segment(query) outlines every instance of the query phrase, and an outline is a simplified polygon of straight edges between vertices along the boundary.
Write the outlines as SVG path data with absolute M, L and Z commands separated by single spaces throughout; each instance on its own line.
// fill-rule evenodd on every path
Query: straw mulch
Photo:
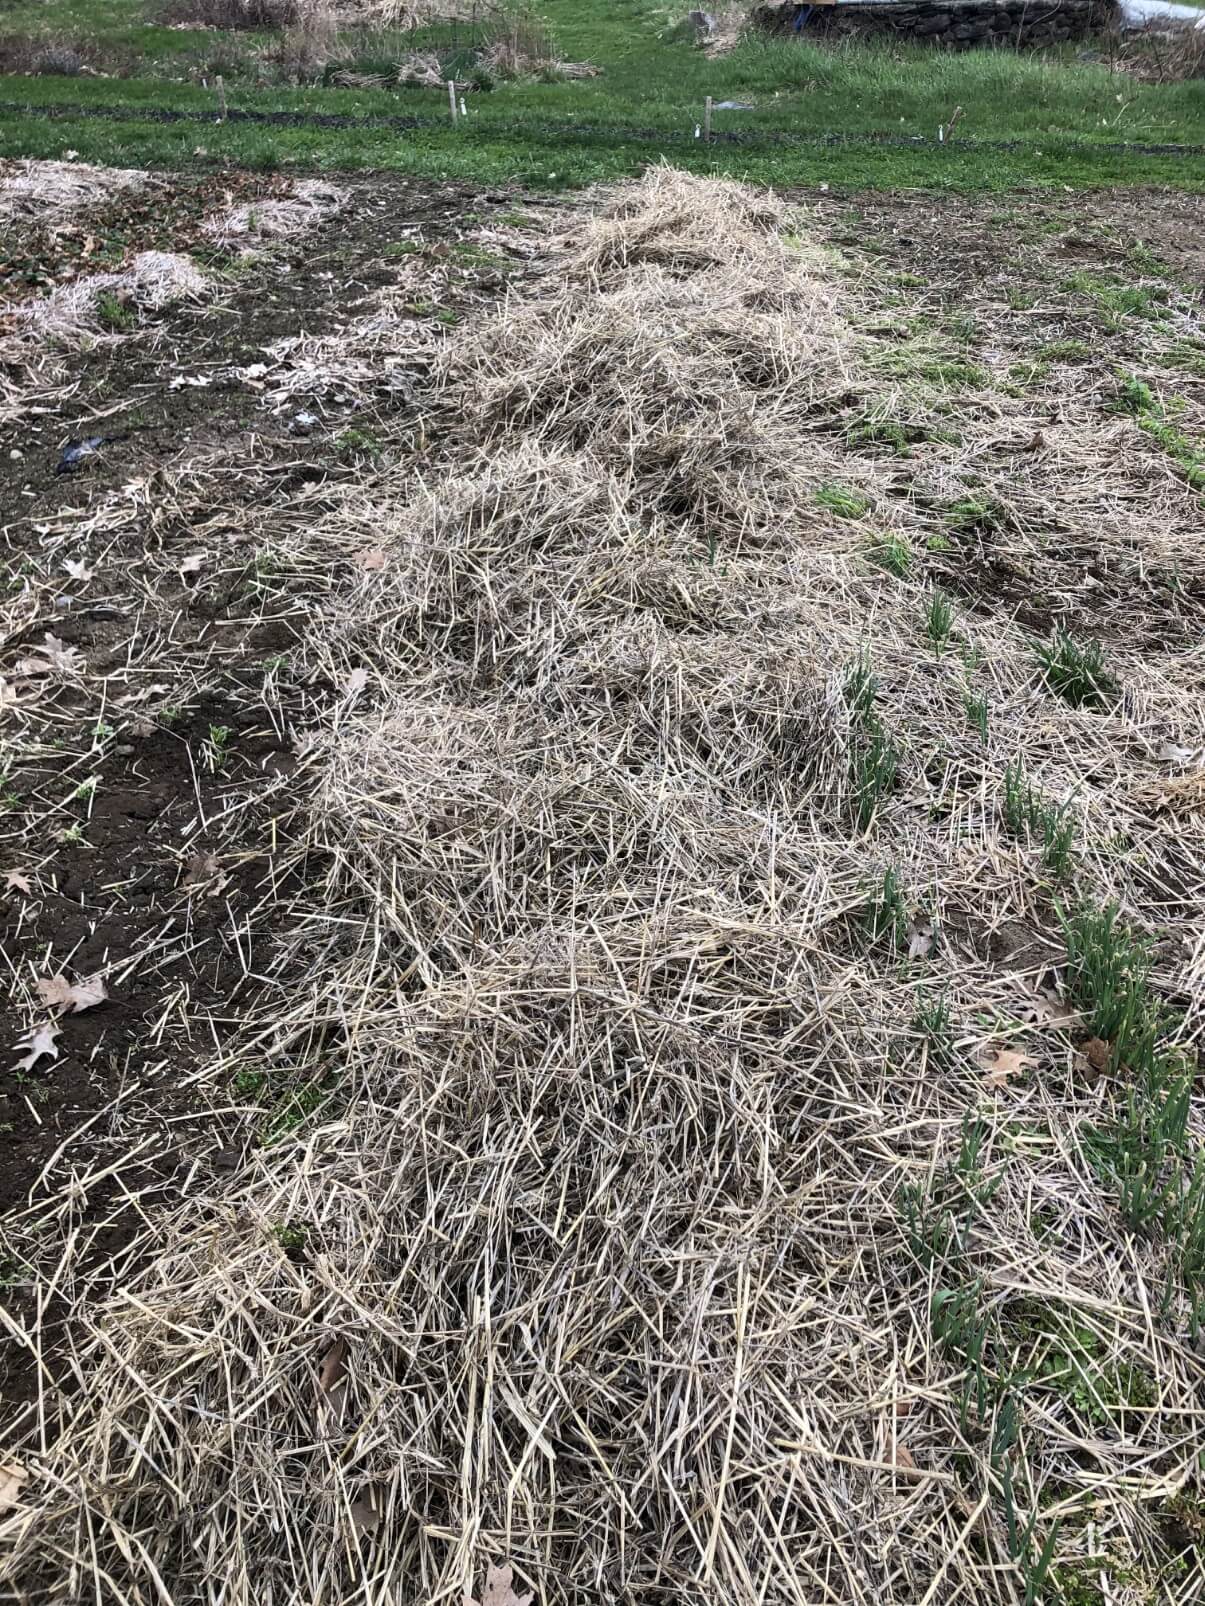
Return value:
M 109 201 L 116 195 L 134 193 L 152 182 L 144 171 L 99 166 L 80 162 L 32 160 L 0 161 L 0 226 L 36 221 L 43 224 L 73 221 Z
M 1152 814 L 1134 790 L 1166 773 L 1161 746 L 1203 726 L 1205 684 L 1174 652 L 1115 653 L 1125 693 L 1106 710 L 1069 709 L 1040 682 L 1026 635 L 1003 609 L 960 614 L 944 654 L 924 637 L 925 586 L 885 575 L 866 555 L 883 529 L 923 530 L 926 507 L 887 500 L 882 465 L 849 453 L 831 420 L 875 391 L 847 317 L 858 301 L 773 197 L 660 170 L 570 229 L 542 285 L 449 341 L 430 381 L 431 451 L 421 466 L 356 487 L 293 535 L 307 559 L 345 577 L 312 650 L 345 694 L 328 737 L 312 749 L 311 855 L 325 879 L 285 945 L 294 985 L 246 1051 L 248 1066 L 322 1090 L 323 1111 L 149 1231 L 111 1305 L 80 1310 L 62 1431 L 31 1429 L 19 1452 L 31 1476 L 5 1526 L 8 1588 L 140 1602 L 461 1601 L 504 1556 L 539 1602 L 899 1603 L 1024 1599 L 1001 1501 L 1004 1465 L 1036 1551 L 1059 1517 L 1058 1566 L 1089 1570 L 1107 1552 L 1144 1588 L 1166 1559 L 1156 1497 L 1191 1486 L 1204 1371 L 1177 1318 L 1160 1319 L 1165 1250 L 1127 1237 L 1083 1141 L 1120 1095 L 1077 1054 L 1049 876 L 1001 820 L 1002 773 L 1014 755 L 1078 823 L 1077 892 L 1177 935 L 1158 955 L 1156 980 L 1173 991 L 1205 951 L 1202 907 L 1177 895 L 1203 825 Z M 1001 1460 L 998 1404 L 965 1405 L 966 1363 L 934 1336 L 934 1295 L 964 1275 L 996 1325 L 991 1370 L 1025 1377 L 1015 1445 Z M 925 1262 L 907 1228 L 902 1190 L 944 1188 L 971 1129 L 979 1144 L 963 1271 Z M 868 810 L 858 780 L 869 727 L 851 686 L 867 653 L 876 723 L 897 752 L 897 779 Z M 1085 1332 L 1093 1369 L 1078 1394 L 1041 1369 L 1043 1354 Z M 904 890 L 906 930 L 876 938 L 870 910 L 889 867 Z M 880 498 L 873 515 L 841 519 L 818 493 L 836 479 Z M 916 1022 L 942 998 L 952 1027 L 940 1043 Z M 969 692 L 989 698 L 986 744 L 966 718 Z M 990 1075 L 1001 1049 L 1028 1056 L 1023 1075 Z
M 346 192 L 338 186 L 321 180 L 295 182 L 287 196 L 237 204 L 205 220 L 202 233 L 213 243 L 227 249 L 241 248 L 244 255 L 254 255 L 256 242 L 296 238 L 341 210 L 346 202 Z

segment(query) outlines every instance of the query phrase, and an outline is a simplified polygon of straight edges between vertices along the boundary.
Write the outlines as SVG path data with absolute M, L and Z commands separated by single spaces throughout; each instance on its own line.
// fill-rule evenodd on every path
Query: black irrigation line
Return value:
M 711 144 L 745 147 L 806 146 L 829 147 L 854 146 L 944 150 L 1013 151 L 1042 148 L 1057 154 L 1094 154 L 1205 157 L 1205 145 L 1091 142 L 1056 136 L 1048 139 L 990 140 L 963 137 L 943 143 L 934 138 L 886 133 L 805 133 L 768 129 L 712 131 Z M 695 145 L 697 141 L 689 132 L 609 124 L 593 125 L 526 120 L 513 122 L 488 122 L 466 132 L 469 136 L 508 135 L 544 136 L 558 140 L 574 138 L 610 144 Z M 411 115 L 383 116 L 228 109 L 226 122 L 269 126 L 341 129 L 380 129 L 401 131 L 450 128 L 448 118 Z M 0 116 L 11 115 L 129 121 L 215 123 L 214 110 L 141 106 L 86 106 L 63 103 L 35 105 L 0 101 Z

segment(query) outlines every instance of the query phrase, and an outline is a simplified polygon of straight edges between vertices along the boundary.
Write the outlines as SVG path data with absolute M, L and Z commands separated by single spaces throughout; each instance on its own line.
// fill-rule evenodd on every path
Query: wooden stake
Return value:
M 219 111 L 218 121 L 223 124 L 227 119 L 227 105 L 223 79 L 222 75 L 216 75 L 214 80 L 218 99 Z
M 458 118 L 458 111 L 456 97 L 456 85 L 454 80 L 449 80 L 448 84 L 449 102 L 451 120 L 454 126 Z
M 711 127 L 713 100 L 712 96 L 707 96 L 705 100 L 703 131 L 703 137 L 705 142 L 710 143 L 711 137 Z

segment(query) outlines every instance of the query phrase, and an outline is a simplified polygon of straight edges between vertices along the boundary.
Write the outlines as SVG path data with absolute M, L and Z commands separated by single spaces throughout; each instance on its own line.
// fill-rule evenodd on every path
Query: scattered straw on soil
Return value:
M 203 298 L 209 286 L 206 277 L 190 258 L 173 252 L 147 251 L 138 253 L 124 270 L 82 276 L 53 290 L 49 295 L 26 302 L 14 309 L 13 322 L 18 332 L 45 341 L 68 341 L 84 336 L 95 338 L 120 334 L 111 311 L 106 322 L 106 308 L 121 309 L 134 320 L 182 301 Z
M 238 204 L 206 221 L 202 231 L 213 243 L 228 249 L 241 248 L 245 254 L 254 254 L 255 242 L 295 238 L 342 209 L 346 201 L 346 193 L 336 185 L 318 180 L 295 182 L 288 196 Z
M 1127 1105 L 1126 1069 L 1093 1062 L 1066 966 L 1056 902 L 1108 902 L 1157 938 L 1152 973 L 1186 1059 L 1202 1027 L 1201 817 L 1149 810 L 1141 787 L 1168 775 L 1167 744 L 1192 748 L 1205 721 L 1199 654 L 1127 646 L 1133 596 L 1098 601 L 1119 690 L 1101 706 L 1071 706 L 1054 695 L 1010 606 L 952 607 L 948 638 L 926 628 L 935 593 L 922 567 L 889 574 L 875 556 L 883 536 L 949 532 L 924 496 L 890 498 L 891 470 L 848 444 L 847 418 L 885 400 L 869 339 L 852 336 L 857 297 L 781 205 L 733 185 L 660 171 L 566 233 L 541 284 L 450 339 L 431 379 L 429 448 L 295 521 L 295 561 L 343 580 L 310 649 L 342 696 L 328 735 L 310 748 L 312 863 L 326 866 L 322 908 L 300 916 L 288 947 L 308 975 L 247 1043 L 247 1067 L 304 1084 L 319 1107 L 308 1122 L 146 1233 L 108 1307 L 79 1309 L 63 1431 L 28 1429 L 19 1495 L 3 1524 L 5 1584 L 195 1602 L 442 1600 L 478 1595 L 487 1564 L 507 1556 L 540 1601 L 899 1604 L 1024 1599 L 1044 1542 L 1063 1579 L 1107 1571 L 1128 1606 L 1173 1575 L 1162 1515 L 1172 1497 L 1197 1499 L 1205 1378 L 1165 1240 L 1124 1230 L 1096 1139 Z M 1076 833 L 1067 881 L 1007 819 L 1004 777 L 1015 758 Z M 1093 532 L 1103 570 L 1129 557 L 1129 529 Z M 1199 1599 L 1200 1565 L 1188 1559 L 1167 1599 Z M 1109 469 L 1138 498 L 1149 470 L 1141 457 Z M 1193 563 L 1187 489 L 1170 528 Z
M 139 171 L 57 161 L 20 160 L 0 163 L 0 225 L 35 219 L 39 221 L 70 221 L 85 215 L 118 194 L 137 191 L 151 182 L 147 174 Z

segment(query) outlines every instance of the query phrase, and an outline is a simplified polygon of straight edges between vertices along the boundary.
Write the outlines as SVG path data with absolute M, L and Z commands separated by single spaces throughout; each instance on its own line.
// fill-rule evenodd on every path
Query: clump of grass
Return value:
M 946 593 L 935 587 L 930 593 L 927 601 L 924 619 L 925 632 L 939 657 L 943 652 L 949 640 L 953 625 L 954 614 L 952 602 Z
M 1050 342 L 1040 348 L 1039 357 L 1046 362 L 1060 362 L 1068 364 L 1081 364 L 1093 361 L 1094 352 L 1087 342 L 1074 338 L 1066 338 L 1061 340 Z
M 1205 453 L 1168 420 L 1165 409 L 1148 384 L 1134 375 L 1122 376 L 1113 404 L 1114 410 L 1132 415 L 1141 429 L 1181 468 L 1189 485 L 1195 490 L 1205 490 Z
M 124 332 L 133 327 L 136 322 L 135 313 L 112 290 L 102 290 L 96 299 L 95 308 L 96 319 L 102 328 L 112 332 Z
M 1040 843 L 1041 857 L 1045 867 L 1060 879 L 1068 876 L 1072 867 L 1071 856 L 1075 841 L 1075 823 L 1066 806 L 1055 806 L 1043 800 L 1027 777 L 1023 759 L 1019 758 L 1005 766 L 1003 812 L 1007 829 L 1020 840 L 1036 835 Z
M 1008 525 L 1007 512 L 999 501 L 987 495 L 969 495 L 950 504 L 945 513 L 945 522 L 948 528 L 960 536 L 972 535 L 999 534 L 1006 530 Z
M 1114 1045 L 1115 1055 L 1132 1063 L 1148 1062 L 1155 1034 L 1150 993 L 1150 976 L 1153 962 L 1150 941 L 1135 935 L 1121 919 L 1116 904 L 1099 909 L 1084 905 L 1067 915 L 1060 910 L 1071 990 L 1084 1010 L 1094 1034 Z
M 849 753 L 849 777 L 855 824 L 859 830 L 867 830 L 873 821 L 880 799 L 891 791 L 898 775 L 900 757 L 897 747 L 879 718 L 875 704 L 877 683 L 868 661 L 863 657 L 847 670 L 844 693 L 851 720 L 851 741 Z
M 904 536 L 894 533 L 889 533 L 877 541 L 870 550 L 871 561 L 878 567 L 898 578 L 905 578 L 911 569 L 914 554 L 911 545 Z
M 989 731 L 989 705 L 985 694 L 974 694 L 968 691 L 964 696 L 964 707 L 969 724 L 975 729 L 983 746 L 987 747 Z
M 1119 279 L 1081 272 L 1071 276 L 1064 285 L 1064 290 L 1087 296 L 1105 315 L 1110 328 L 1119 328 L 1128 317 L 1149 320 L 1165 316 L 1166 291 L 1163 287 L 1130 284 Z
M 882 446 L 898 456 L 907 457 L 912 456 L 912 447 L 928 438 L 928 432 L 922 424 L 909 422 L 889 417 L 868 417 L 858 424 L 851 426 L 846 435 L 847 444 L 852 448 L 863 446 Z
M 862 918 L 862 930 L 868 948 L 885 942 L 893 952 L 899 951 L 906 944 L 908 929 L 907 905 L 898 873 L 892 868 L 886 868 L 882 881 L 866 905 Z
M 871 504 L 870 499 L 863 493 L 853 488 L 837 484 L 824 484 L 815 492 L 815 502 L 841 519 L 856 519 L 862 517 L 869 511 Z
M 927 1061 L 940 1072 L 954 1070 L 958 1060 L 955 1044 L 952 1017 L 949 1002 L 945 994 L 926 997 L 922 996 L 918 1001 L 913 1019 L 913 1029 L 923 1040 Z
M 1045 679 L 1050 688 L 1073 707 L 1100 708 L 1114 700 L 1119 690 L 1118 682 L 1105 663 L 1103 648 L 1099 641 L 1079 642 L 1059 629 L 1048 643 L 1036 643 L 1035 650 Z

